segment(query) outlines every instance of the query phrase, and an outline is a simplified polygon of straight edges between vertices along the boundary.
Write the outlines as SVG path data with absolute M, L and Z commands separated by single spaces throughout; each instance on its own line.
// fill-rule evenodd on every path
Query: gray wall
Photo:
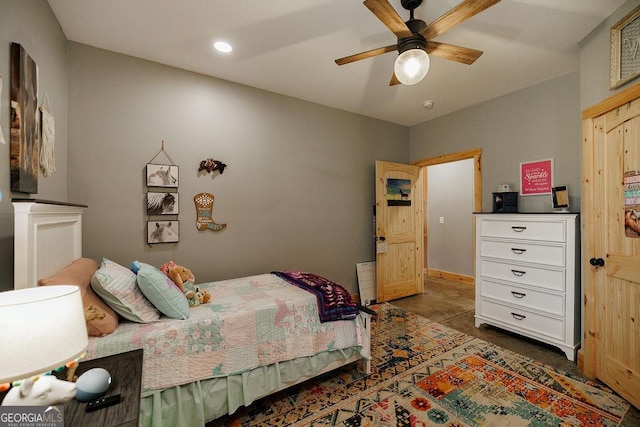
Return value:
M 629 0 L 602 23 L 580 43 L 580 109 L 583 110 L 605 99 L 619 91 L 638 83 L 637 79 L 613 90 L 609 90 L 610 40 L 610 29 L 636 7 L 640 6 L 640 0 Z
M 474 186 L 474 159 L 468 159 L 459 161 L 435 165 L 427 168 L 428 177 L 427 184 L 427 225 L 428 241 L 427 262 L 428 268 L 470 276 L 474 275 L 474 260 L 475 248 L 473 244 L 473 222 L 472 218 Z M 443 218 L 444 224 L 438 221 Z
M 580 67 L 579 71 L 471 107 L 411 128 L 409 140 L 411 162 L 426 158 L 482 146 L 483 210 L 491 211 L 491 194 L 499 183 L 508 183 L 519 191 L 519 163 L 525 161 L 554 158 L 555 185 L 569 185 L 571 210 L 579 210 L 581 201 L 582 152 L 581 147 L 581 111 L 638 82 L 634 81 L 614 90 L 609 90 L 609 50 L 610 28 L 640 4 L 639 0 L 629 0 L 582 41 L 579 46 Z M 549 196 L 528 196 L 519 198 L 519 211 L 544 212 L 552 210 Z M 449 244 L 430 250 L 431 254 L 441 250 L 446 257 L 465 252 L 463 243 L 452 248 Z M 430 245 L 437 245 L 437 241 L 431 238 Z
M 0 70 L 5 85 L 0 100 L 0 124 L 8 139 L 9 119 L 8 79 L 10 42 L 21 43 L 38 64 L 40 96 L 47 90 L 56 120 L 56 151 L 57 171 L 51 178 L 40 177 L 37 195 L 11 194 L 8 167 L 0 168 L 0 188 L 4 196 L 0 204 L 0 289 L 11 288 L 13 264 L 13 211 L 10 201 L 11 196 L 72 201 L 91 205 L 85 217 L 85 254 L 97 259 L 105 255 L 125 264 L 136 258 L 157 264 L 170 259 L 190 265 L 202 281 L 261 272 L 276 268 L 298 268 L 315 270 L 355 288 L 354 263 L 374 259 L 371 237 L 371 206 L 373 202 L 373 161 L 377 159 L 405 162 L 476 147 L 483 147 L 483 209 L 490 210 L 490 194 L 498 183 L 518 184 L 518 162 L 553 157 L 555 161 L 556 184 L 569 184 L 572 206 L 580 206 L 580 111 L 616 92 L 608 90 L 608 46 L 609 28 L 640 3 L 630 0 L 581 43 L 579 71 L 408 129 L 254 89 L 67 42 L 46 0 L 0 0 Z M 148 247 L 145 242 L 143 167 L 159 150 L 161 139 L 180 170 L 181 236 L 180 244 Z M 223 233 L 197 233 L 192 195 L 202 191 L 215 194 L 214 220 L 230 224 Z M 208 156 L 225 161 L 230 167 L 222 176 L 197 176 L 197 163 Z M 544 211 L 550 208 L 547 197 L 521 197 L 521 210 Z M 9 144 L 0 146 L 0 156 L 9 159 Z M 292 214 L 290 206 L 302 207 Z
M 355 263 L 374 259 L 374 250 L 371 229 L 371 212 L 374 201 L 374 160 L 408 162 L 408 128 L 232 83 L 79 44 L 69 42 L 69 200 L 90 205 L 84 220 L 84 255 L 97 259 L 104 256 L 125 265 L 136 259 L 158 266 L 171 259 L 192 269 L 198 282 L 258 274 L 280 269 L 302 269 L 325 275 L 353 291 L 357 290 Z M 179 244 L 146 245 L 144 166 L 160 151 L 162 139 L 169 157 L 179 166 L 180 238 Z M 213 221 L 229 224 L 223 232 L 197 231 L 194 195 L 203 191 L 214 194 Z M 229 165 L 222 175 L 197 174 L 199 163 L 210 156 Z M 156 162 L 167 162 L 162 154 Z
M 42 199 L 67 200 L 67 105 L 68 101 L 66 39 L 56 19 L 47 2 L 43 0 L 18 1 L 12 0 L 0 0 L 0 75 L 2 75 L 3 89 L 0 95 L 0 124 L 7 144 L 0 144 L 0 189 L 2 196 L 0 203 L 0 290 L 13 289 L 13 207 L 11 203 L 11 197 L 36 197 Z M 39 72 L 38 96 L 40 101 L 46 91 L 55 120 L 56 138 L 55 150 L 57 171 L 49 177 L 39 177 L 37 194 L 11 193 L 10 188 L 9 157 L 10 117 L 9 89 L 10 81 L 10 46 L 12 42 L 21 44 L 37 64 Z
M 581 187 L 581 124 L 579 105 L 579 76 L 576 72 L 473 106 L 452 114 L 412 127 L 410 131 L 410 156 L 412 161 L 478 147 L 482 147 L 483 210 L 491 211 L 491 194 L 499 184 L 506 183 L 519 192 L 519 163 L 550 158 L 554 159 L 554 184 L 559 185 L 566 184 L 569 189 L 572 206 L 579 206 Z M 551 197 L 546 195 L 519 197 L 519 210 L 525 212 L 540 212 L 551 211 Z

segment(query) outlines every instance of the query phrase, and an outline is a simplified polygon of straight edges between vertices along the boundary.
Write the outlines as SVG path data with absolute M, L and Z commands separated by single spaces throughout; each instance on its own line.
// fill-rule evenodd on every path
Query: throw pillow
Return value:
M 189 316 L 189 305 L 185 296 L 169 277 L 164 274 L 157 268 L 151 265 L 137 261 L 134 261 L 131 266 L 132 271 L 136 272 L 137 282 L 138 286 L 147 299 L 162 313 L 168 317 L 176 319 L 187 319 Z
M 38 281 L 38 285 L 44 286 L 55 285 L 75 285 L 80 287 L 85 314 L 88 335 L 93 336 L 102 336 L 114 332 L 118 324 L 118 316 L 91 288 L 91 278 L 99 267 L 95 260 L 87 258 L 79 258 L 54 275 L 46 279 L 42 279 Z
M 115 311 L 121 316 L 129 320 L 140 323 L 147 323 L 159 320 L 160 314 L 150 301 L 145 297 L 136 284 L 136 276 L 131 270 L 116 263 L 104 257 L 100 268 L 96 271 L 91 280 L 92 289 Z

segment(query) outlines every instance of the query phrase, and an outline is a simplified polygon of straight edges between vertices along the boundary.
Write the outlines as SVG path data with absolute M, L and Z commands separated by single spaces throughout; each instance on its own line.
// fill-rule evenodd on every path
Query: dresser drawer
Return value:
M 565 291 L 565 270 L 557 270 L 499 262 L 483 259 L 480 260 L 480 275 L 484 278 L 490 278 L 510 281 L 546 289 L 561 291 Z
M 526 311 L 528 310 L 518 309 L 483 299 L 480 302 L 480 310 L 483 317 L 496 320 L 511 325 L 515 328 L 540 334 L 556 339 L 564 340 L 564 320 Z
M 564 296 L 560 294 L 553 294 L 520 287 L 483 280 L 481 286 L 481 295 L 495 300 L 499 300 L 508 303 L 512 305 L 516 305 L 524 309 L 531 309 L 559 316 L 564 316 L 565 306 Z
M 524 220 L 510 219 L 508 220 L 482 220 L 480 223 L 480 235 L 483 237 L 489 237 L 519 239 L 555 242 L 566 242 L 566 225 L 565 221 L 530 221 Z
M 483 239 L 480 243 L 480 256 L 510 260 L 521 262 L 527 262 L 559 267 L 565 267 L 565 246 L 561 245 L 547 245 L 530 243 L 526 243 L 518 241 L 508 242 L 510 241 L 498 241 Z

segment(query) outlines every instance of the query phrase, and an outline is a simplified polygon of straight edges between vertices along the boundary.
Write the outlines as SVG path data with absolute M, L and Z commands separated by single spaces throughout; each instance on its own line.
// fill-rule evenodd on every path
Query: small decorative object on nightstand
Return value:
M 141 383 L 143 359 L 143 349 L 86 361 L 80 363 L 77 370 L 77 376 L 93 368 L 104 368 L 111 374 L 112 382 L 103 398 L 109 401 L 110 397 L 120 396 L 109 405 L 105 406 L 104 402 L 81 402 L 75 399 L 67 403 L 64 408 L 65 426 L 99 426 L 103 427 L 120 426 L 126 426 L 137 427 L 139 422 L 139 415 L 141 392 Z

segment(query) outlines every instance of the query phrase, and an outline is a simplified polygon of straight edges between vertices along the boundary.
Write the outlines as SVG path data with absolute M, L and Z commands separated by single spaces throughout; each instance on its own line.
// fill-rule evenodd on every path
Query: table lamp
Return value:
M 3 405 L 18 405 L 37 406 L 51 405 L 63 402 L 75 396 L 75 384 L 63 386 L 64 381 L 54 384 L 47 400 L 33 400 L 33 396 L 25 396 L 24 388 L 26 383 L 36 389 L 35 385 L 39 380 L 32 379 L 80 358 L 88 346 L 88 338 L 80 289 L 76 286 L 66 285 L 55 285 L 0 292 L 0 384 L 10 383 L 17 380 L 23 380 L 23 390 L 20 390 L 20 403 L 16 402 L 16 393 L 9 399 L 13 390 L 6 396 Z

